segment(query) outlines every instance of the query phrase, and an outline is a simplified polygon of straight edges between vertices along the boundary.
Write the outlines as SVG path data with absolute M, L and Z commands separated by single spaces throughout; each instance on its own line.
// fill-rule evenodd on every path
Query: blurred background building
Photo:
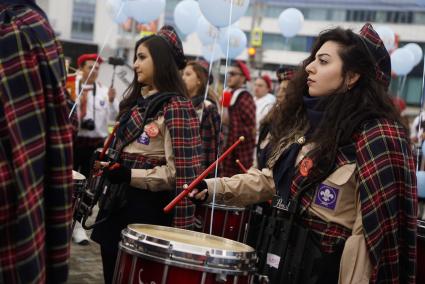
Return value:
M 425 7 L 418 6 L 416 0 L 298 0 L 294 1 L 278 0 L 251 0 L 249 8 L 245 16 L 239 20 L 238 25 L 247 35 L 249 48 L 251 32 L 253 28 L 262 33 L 262 39 L 260 45 L 255 47 L 255 55 L 249 56 L 246 50 L 237 58 L 253 62 L 254 72 L 268 72 L 274 76 L 274 71 L 280 65 L 295 66 L 305 59 L 318 33 L 325 29 L 337 26 L 348 28 L 358 31 L 365 22 L 370 22 L 376 27 L 384 25 L 389 27 L 397 34 L 397 43 L 399 47 L 412 42 L 419 44 L 424 51 L 425 45 Z M 157 21 L 148 25 L 140 25 L 130 20 L 118 25 L 112 19 L 106 5 L 107 0 L 37 0 L 38 4 L 47 12 L 53 27 L 65 45 L 65 54 L 75 59 L 79 54 L 98 49 L 105 44 L 105 48 L 101 51 L 103 57 L 114 55 L 125 57 L 130 65 L 132 60 L 134 44 L 141 34 L 154 32 L 165 23 L 174 25 L 173 13 L 176 6 L 181 0 L 166 0 L 165 11 Z M 283 10 L 290 7 L 297 8 L 303 13 L 305 20 L 301 30 L 295 37 L 287 39 L 282 36 L 278 24 L 278 17 Z M 402 93 L 397 95 L 406 100 L 408 106 L 418 106 L 421 94 L 423 66 L 421 62 L 409 73 Z M 202 44 L 195 33 L 184 37 L 184 48 L 187 55 L 193 57 L 201 56 Z M 395 76 L 390 89 L 396 94 L 400 87 L 400 79 Z M 131 71 L 129 67 L 121 69 L 127 74 L 120 73 L 124 80 L 131 80 Z M 111 75 L 106 74 L 105 81 Z

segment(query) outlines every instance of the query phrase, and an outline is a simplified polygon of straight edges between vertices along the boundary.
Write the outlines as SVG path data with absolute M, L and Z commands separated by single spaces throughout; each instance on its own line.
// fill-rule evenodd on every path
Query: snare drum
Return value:
M 245 208 L 234 207 L 220 204 L 216 204 L 214 207 L 212 232 L 210 234 L 241 242 L 245 241 L 249 219 L 249 211 Z M 208 233 L 210 232 L 210 225 L 212 209 L 212 204 L 204 204 L 206 205 L 197 206 L 195 213 L 196 221 L 197 222 L 196 226 L 201 232 Z
M 256 260 L 255 250 L 247 245 L 230 240 L 198 232 L 169 227 L 140 224 L 132 224 L 122 231 L 122 239 L 120 243 L 113 283 L 159 283 L 168 284 L 172 283 L 203 284 L 221 283 L 246 284 L 250 283 Z

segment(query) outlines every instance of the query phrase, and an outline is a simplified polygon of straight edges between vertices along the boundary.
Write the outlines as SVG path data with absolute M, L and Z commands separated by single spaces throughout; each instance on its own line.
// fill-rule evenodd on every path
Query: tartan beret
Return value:
M 177 65 L 180 70 L 184 68 L 186 65 L 186 59 L 184 54 L 183 49 L 182 43 L 175 30 L 172 26 L 168 25 L 164 25 L 158 32 L 156 35 L 165 40 L 170 47 L 172 51 L 173 56 Z
M 232 65 L 239 68 L 246 79 L 247 81 L 251 81 L 250 72 L 247 66 L 244 62 L 240 60 L 237 60 L 236 59 L 235 64 Z
M 264 76 L 263 74 L 260 78 L 264 80 L 266 83 L 269 90 L 272 90 L 272 81 L 270 77 L 270 75 L 269 77 L 266 73 Z
M 388 88 L 390 83 L 391 77 L 391 61 L 389 53 L 385 47 L 383 42 L 376 31 L 375 31 L 370 23 L 366 23 L 361 29 L 360 32 L 359 37 L 370 54 L 374 60 L 376 77 L 377 81 L 383 85 Z
M 279 82 L 285 81 L 286 80 L 290 80 L 294 77 L 295 73 L 295 70 L 281 66 L 276 71 L 276 75 Z
M 77 62 L 78 67 L 81 67 L 85 62 L 89 60 L 96 61 L 97 58 L 98 58 L 98 61 L 97 61 L 99 64 L 103 63 L 103 59 L 99 56 L 99 59 L 98 56 L 99 55 L 95 53 L 93 54 L 84 54 L 78 57 Z

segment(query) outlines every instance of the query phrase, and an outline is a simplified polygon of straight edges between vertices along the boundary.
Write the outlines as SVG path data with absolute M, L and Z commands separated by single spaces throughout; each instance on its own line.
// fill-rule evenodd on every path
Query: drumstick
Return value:
M 114 137 L 119 125 L 119 122 L 116 122 L 116 123 L 111 134 L 109 136 L 103 147 L 102 151 L 99 156 L 99 160 L 103 160 L 104 156 L 105 156 L 106 152 L 108 149 L 113 140 L 113 136 Z
M 169 212 L 176 206 L 178 202 L 182 199 L 195 188 L 198 184 L 200 182 L 215 168 L 218 163 L 219 163 L 235 149 L 239 144 L 245 140 L 244 136 L 242 136 L 232 145 L 214 162 L 206 169 L 193 181 L 191 183 L 189 186 L 187 184 L 183 185 L 183 191 L 178 195 L 163 209 L 165 213 Z
M 247 171 L 248 171 L 240 161 L 241 160 L 237 159 L 236 162 L 238 166 L 239 166 L 243 173 L 247 173 Z

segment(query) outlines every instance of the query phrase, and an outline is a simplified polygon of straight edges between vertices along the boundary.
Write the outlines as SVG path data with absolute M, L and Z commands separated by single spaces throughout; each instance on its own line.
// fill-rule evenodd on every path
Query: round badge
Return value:
M 300 166 L 300 174 L 305 177 L 308 176 L 310 170 L 313 166 L 313 162 L 312 159 L 308 158 L 305 158 L 301 161 Z
M 155 125 L 157 124 L 152 123 L 147 125 L 146 125 L 144 129 L 146 133 L 149 137 L 153 138 L 157 136 L 158 136 L 159 132 L 159 128 Z

